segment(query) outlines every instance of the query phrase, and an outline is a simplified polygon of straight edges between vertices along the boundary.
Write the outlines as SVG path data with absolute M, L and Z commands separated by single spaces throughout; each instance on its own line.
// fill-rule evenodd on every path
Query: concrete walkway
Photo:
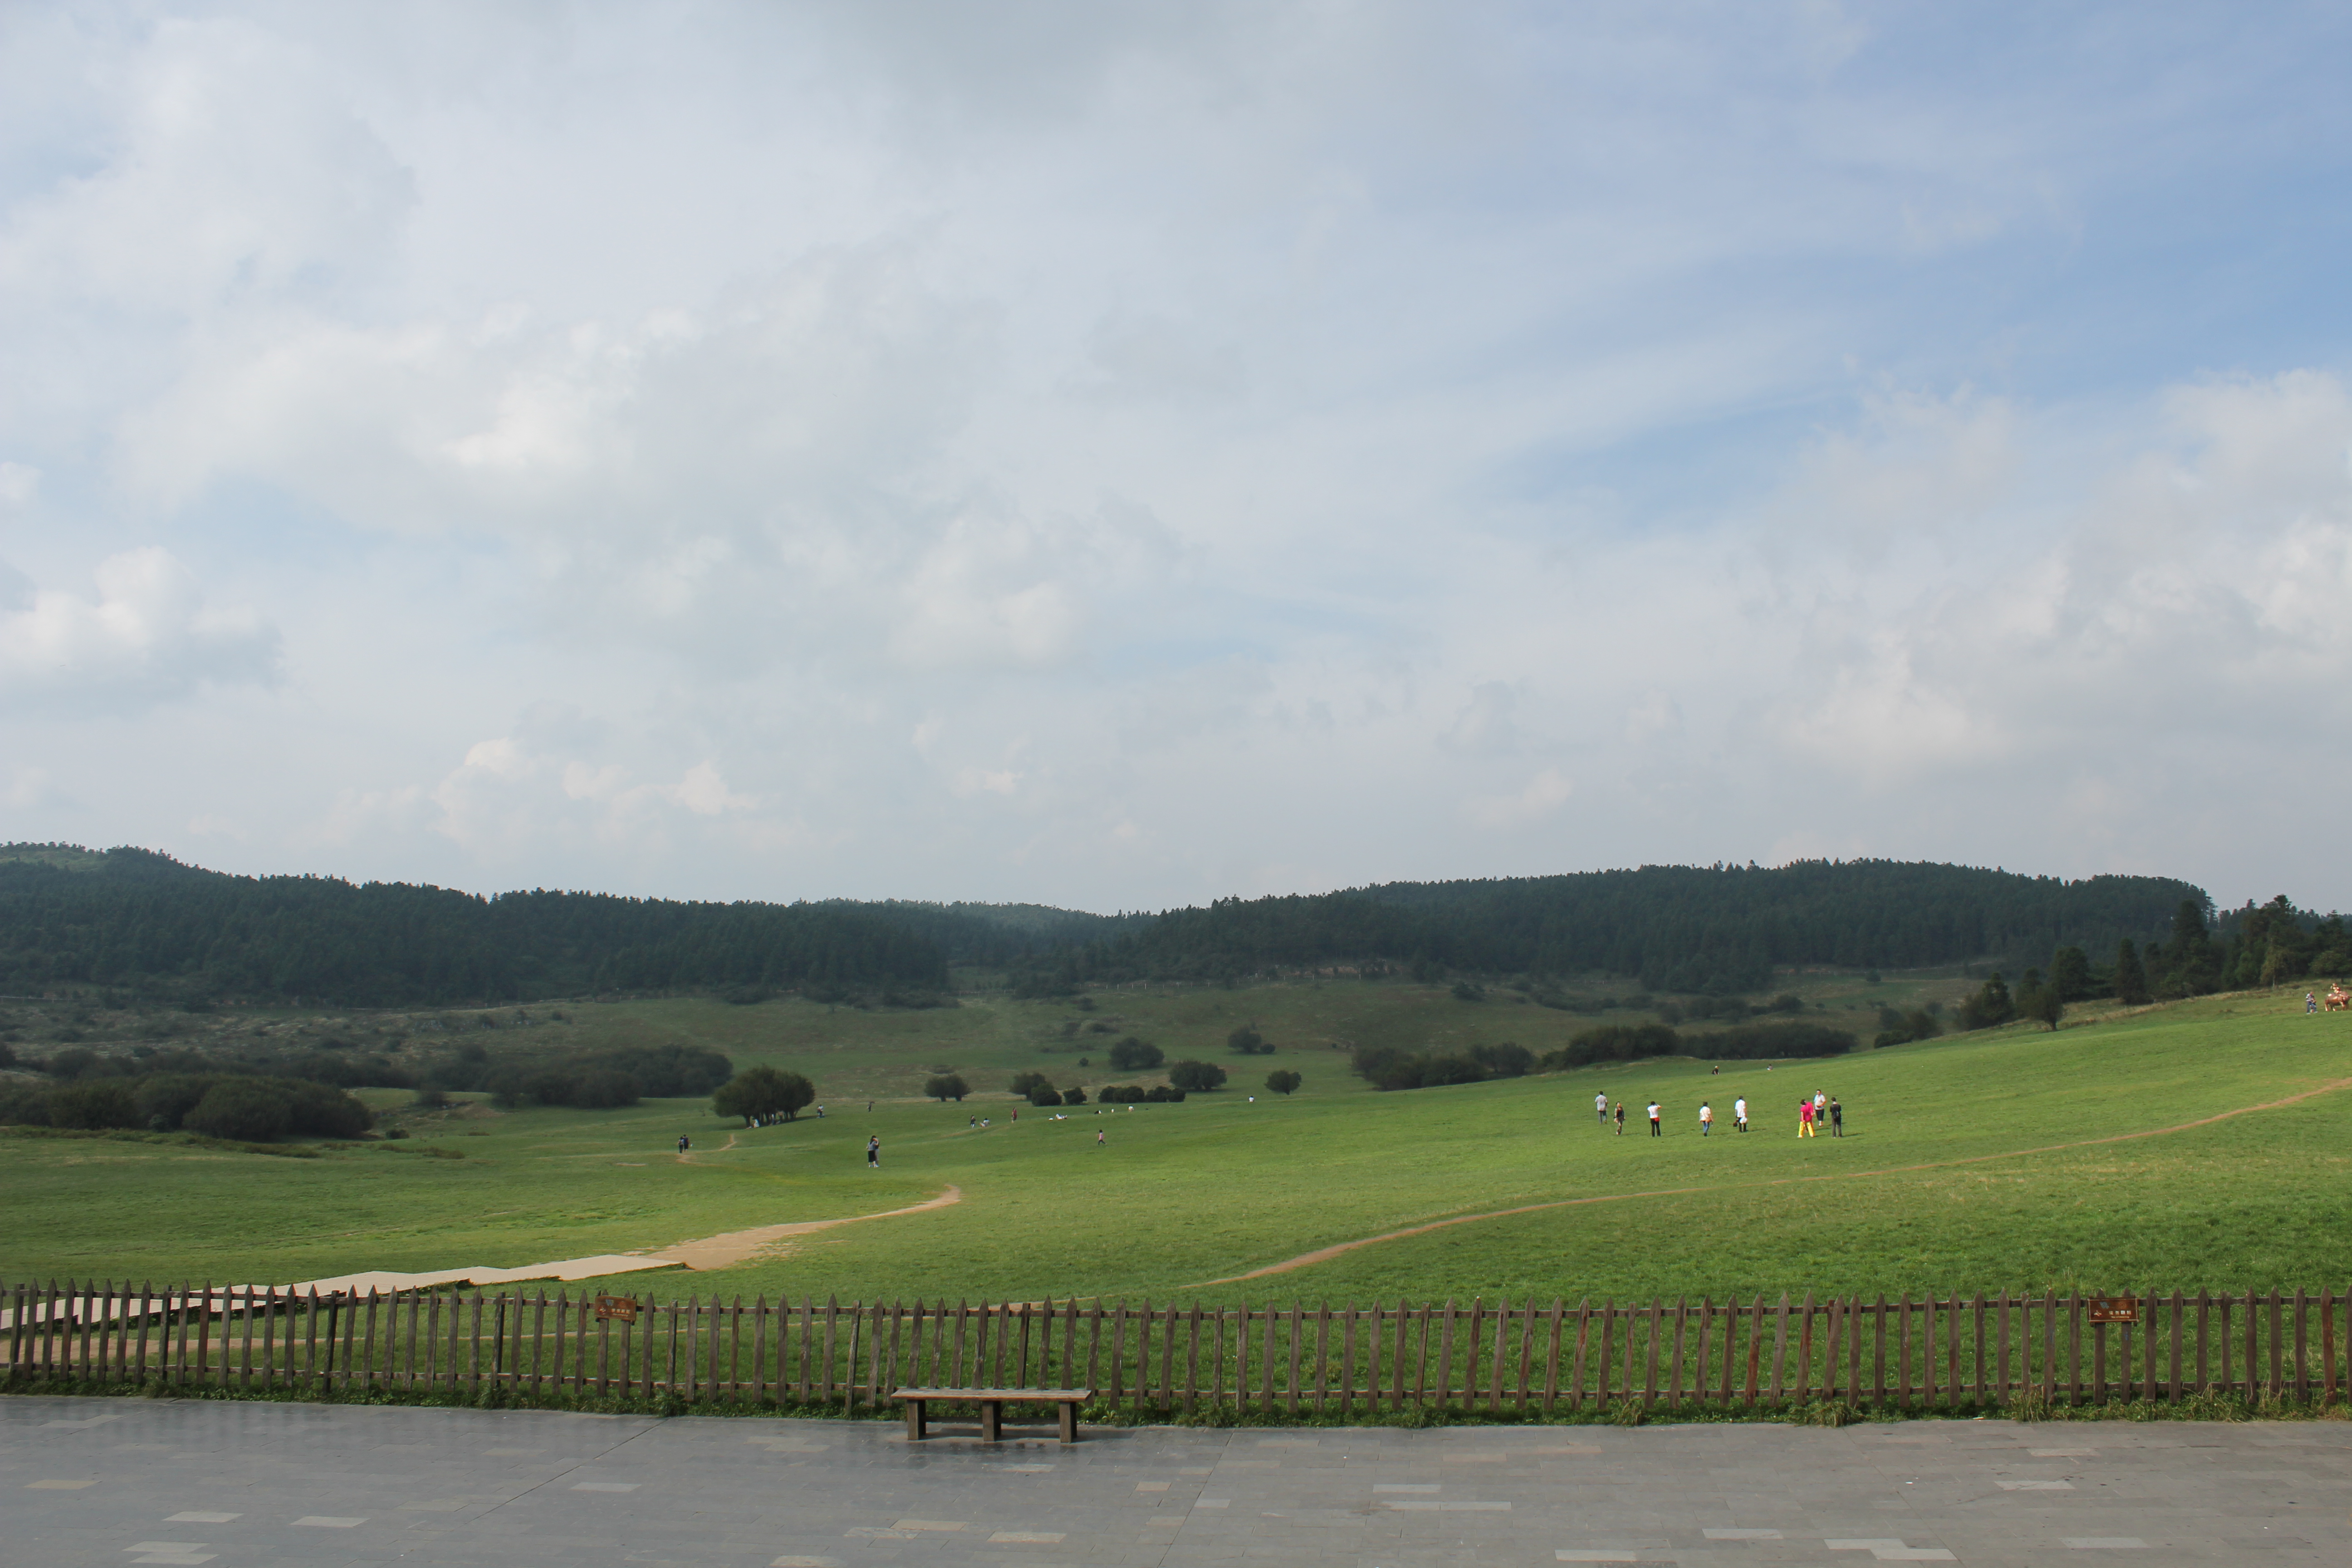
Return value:
M 128 1564 L 675 1564 L 693 1568 L 828 1568 L 858 1564 L 1331 1564 L 1348 1568 L 1617 1563 L 1747 1565 L 1950 1562 L 1971 1564 L 2342 1563 L 2352 1560 L 2352 1424 L 2023 1426 L 1998 1421 L 1896 1424 L 1832 1431 L 1759 1426 L 1300 1431 L 1098 1431 L 1068 1450 L 1043 1439 L 986 1447 L 953 1436 L 910 1447 L 895 1425 L 744 1419 L 675 1419 L 192 1402 L 0 1397 L 0 1561 L 47 1568 Z

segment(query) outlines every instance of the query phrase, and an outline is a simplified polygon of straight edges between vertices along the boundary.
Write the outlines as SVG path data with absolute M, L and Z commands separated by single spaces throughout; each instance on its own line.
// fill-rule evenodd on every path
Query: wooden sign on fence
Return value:
M 2087 1320 L 2094 1324 L 2137 1324 L 2141 1319 L 2140 1303 L 2134 1297 L 2123 1296 L 2113 1298 L 2092 1298 L 2087 1306 Z
M 615 1321 L 626 1323 L 635 1323 L 639 1314 L 639 1302 L 634 1298 L 600 1295 L 595 1298 L 595 1317 L 601 1321 Z

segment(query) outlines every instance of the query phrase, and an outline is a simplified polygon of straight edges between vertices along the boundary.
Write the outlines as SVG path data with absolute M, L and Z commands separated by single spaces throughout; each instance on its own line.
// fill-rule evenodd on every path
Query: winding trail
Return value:
M 1202 1281 L 1180 1289 L 1200 1289 L 1278 1275 L 1323 1263 L 1352 1251 L 1458 1226 L 1544 1211 L 1658 1197 L 1756 1189 L 1792 1184 L 1849 1181 L 1997 1162 L 2169 1135 L 2256 1113 L 2288 1107 L 2322 1095 L 2352 1088 L 2352 1078 L 2334 1079 L 2284 1099 L 2231 1110 L 2176 1125 L 2047 1146 L 1870 1170 L 1780 1177 L 1750 1183 L 1685 1186 L 1555 1200 L 1435 1220 L 1413 1226 L 1326 1247 L 1247 1272 Z
M 849 1224 L 927 1212 L 959 1204 L 963 1200 L 959 1187 L 950 1184 L 940 1194 L 923 1203 L 890 1211 L 824 1220 L 787 1223 L 738 1231 L 687 1242 L 659 1249 L 657 1258 L 697 1270 L 723 1268 L 745 1260 L 781 1240 Z

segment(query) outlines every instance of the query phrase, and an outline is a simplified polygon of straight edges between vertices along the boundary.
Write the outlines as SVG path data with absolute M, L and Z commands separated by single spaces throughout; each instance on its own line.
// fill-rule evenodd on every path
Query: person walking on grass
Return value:
M 1625 1112 L 1622 1101 L 1615 1103 L 1614 1111 L 1615 1130 L 1616 1135 L 1622 1136 L 1624 1129 Z
M 1748 1122 L 1747 1103 L 1743 1095 L 1735 1099 L 1734 1113 L 1736 1132 L 1744 1134 L 1748 1129 Z
M 866 1163 L 870 1169 L 878 1169 L 879 1156 L 879 1142 L 878 1135 L 870 1136 L 866 1150 Z
M 1097 1130 L 1097 1146 L 1104 1146 L 1106 1142 L 1105 1135 L 1102 1130 Z
M 1832 1138 L 1842 1138 L 1843 1115 L 1841 1103 L 1835 1097 L 1832 1097 L 1828 1104 L 1828 1110 Z
M 1699 1119 L 1702 1129 L 1702 1136 L 1706 1137 L 1711 1134 L 1712 1112 L 1710 1104 L 1703 1100 L 1699 1112 Z
M 1812 1102 L 1810 1099 L 1801 1100 L 1800 1138 L 1809 1138 L 1814 1136 L 1814 1113 Z
M 1596 1093 L 1595 1103 L 1596 1114 L 1601 1127 L 1605 1130 L 1609 1121 L 1609 1103 L 1607 1094 L 1603 1093 Z
M 1660 1104 L 1654 1100 L 1648 1103 L 1647 1111 L 1651 1137 L 1662 1136 Z

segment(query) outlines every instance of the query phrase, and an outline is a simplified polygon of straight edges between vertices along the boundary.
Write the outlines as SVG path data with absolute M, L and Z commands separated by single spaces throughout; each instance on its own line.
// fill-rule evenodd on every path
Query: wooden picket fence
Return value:
M 1207 1405 L 1350 1417 L 1415 1408 L 1523 1416 L 1643 1404 L 1779 1408 L 1819 1399 L 1895 1407 L 1997 1407 L 2021 1396 L 2069 1405 L 2228 1392 L 2252 1400 L 2333 1401 L 2343 1386 L 2347 1296 L 2334 1292 L 1941 1298 L 1548 1303 L 1347 1307 L 1054 1301 L 1004 1304 L 667 1301 L 646 1297 L 452 1289 L 330 1295 L 248 1287 L 173 1289 L 89 1282 L 0 1288 L 7 1376 L 240 1389 L 379 1390 L 485 1395 L 748 1401 L 852 1412 L 882 1406 L 896 1385 L 1091 1387 L 1112 1410 L 1193 1413 Z

